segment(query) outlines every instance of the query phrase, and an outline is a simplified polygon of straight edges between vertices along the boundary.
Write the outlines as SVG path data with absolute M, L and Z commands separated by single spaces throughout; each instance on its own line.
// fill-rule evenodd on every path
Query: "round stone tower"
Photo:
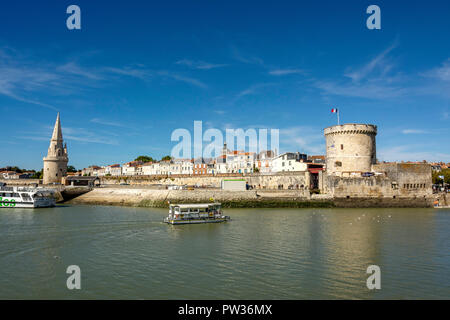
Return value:
M 61 183 L 61 178 L 67 174 L 68 153 L 67 155 L 67 145 L 63 145 L 63 139 L 60 121 L 60 116 L 58 112 L 52 136 L 48 150 L 47 156 L 43 158 L 44 163 L 43 174 L 43 184 L 57 183 Z
M 372 164 L 376 164 L 376 142 L 377 126 L 369 124 L 345 124 L 328 127 L 324 129 L 326 141 L 326 166 L 327 174 L 331 175 L 335 174 L 339 175 L 343 172 L 370 172 Z

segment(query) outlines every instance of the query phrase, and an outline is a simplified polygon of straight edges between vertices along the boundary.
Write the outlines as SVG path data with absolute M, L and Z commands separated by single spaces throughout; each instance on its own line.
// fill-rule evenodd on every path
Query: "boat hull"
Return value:
M 16 208 L 42 208 L 55 207 L 56 203 L 54 200 L 44 200 L 46 201 L 26 202 L 15 202 L 14 205 L 8 204 L 1 204 L 0 209 L 3 208 L 9 209 Z
M 178 220 L 174 220 L 164 219 L 164 222 L 170 224 L 175 225 L 190 224 L 194 224 L 213 223 L 219 223 L 224 222 L 232 220 L 231 219 L 227 217 L 223 218 L 211 219 L 192 219 Z

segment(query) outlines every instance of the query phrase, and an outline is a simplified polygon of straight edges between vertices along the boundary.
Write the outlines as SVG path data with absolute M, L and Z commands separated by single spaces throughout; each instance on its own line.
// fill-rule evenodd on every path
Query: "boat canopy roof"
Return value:
M 170 207 L 180 207 L 180 209 L 195 208 L 206 208 L 214 206 L 221 206 L 221 203 L 209 203 L 205 204 L 170 204 Z

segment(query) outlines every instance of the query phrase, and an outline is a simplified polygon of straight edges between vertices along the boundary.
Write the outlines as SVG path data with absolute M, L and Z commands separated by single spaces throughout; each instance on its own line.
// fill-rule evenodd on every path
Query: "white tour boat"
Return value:
M 179 224 L 189 224 L 210 223 L 214 223 L 223 222 L 231 220 L 231 218 L 222 214 L 221 207 L 221 203 L 210 203 L 206 204 L 169 204 L 169 215 L 164 220 L 164 222 L 172 225 Z
M 0 186 L 0 208 L 36 208 L 51 207 L 55 206 L 56 202 L 54 195 L 54 191 L 50 189 L 30 187 L 6 186 Z

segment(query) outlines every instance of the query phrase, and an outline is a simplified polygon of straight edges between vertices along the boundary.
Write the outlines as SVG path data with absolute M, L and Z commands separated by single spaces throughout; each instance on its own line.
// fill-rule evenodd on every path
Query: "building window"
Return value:
M 345 149 L 344 148 L 343 144 L 341 144 L 341 150 Z

